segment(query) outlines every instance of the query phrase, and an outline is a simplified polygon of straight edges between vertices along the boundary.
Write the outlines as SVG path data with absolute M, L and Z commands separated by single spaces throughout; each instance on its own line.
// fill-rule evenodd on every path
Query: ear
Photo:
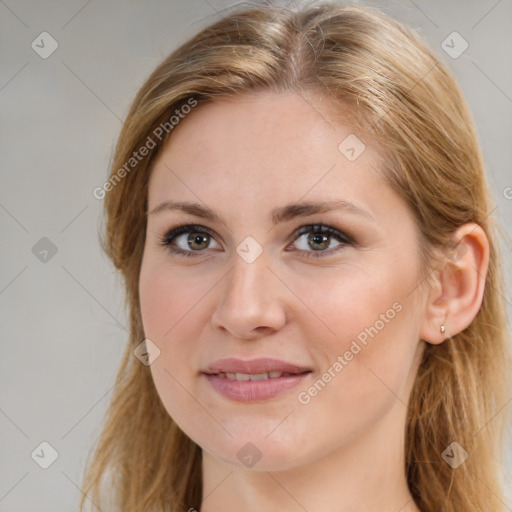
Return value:
M 489 241 L 483 229 L 477 223 L 467 223 L 460 227 L 452 236 L 454 248 L 449 256 L 442 258 L 440 268 L 434 271 L 434 278 L 429 294 L 420 331 L 420 339 L 432 344 L 440 344 L 447 338 L 456 334 L 468 327 L 476 316 L 482 304 L 489 261 Z M 441 333 L 441 325 L 445 325 L 445 332 Z

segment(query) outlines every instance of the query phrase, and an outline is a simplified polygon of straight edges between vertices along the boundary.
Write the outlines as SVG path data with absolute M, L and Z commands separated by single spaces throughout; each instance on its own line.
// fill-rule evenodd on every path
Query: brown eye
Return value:
M 334 228 L 320 224 L 303 226 L 297 234 L 297 241 L 303 237 L 303 242 L 298 246 L 299 251 L 304 252 L 306 257 L 320 257 L 334 253 L 348 245 L 353 245 L 353 239 Z M 333 239 L 339 242 L 336 246 L 331 246 Z M 304 239 L 303 235 L 308 235 Z
M 207 251 L 203 249 L 217 249 L 221 248 L 212 235 L 209 230 L 201 226 L 187 225 L 179 225 L 169 230 L 165 236 L 160 239 L 160 244 L 169 248 L 173 253 L 184 256 L 199 256 Z M 307 257 L 318 257 L 327 256 L 337 252 L 348 245 L 354 245 L 354 240 L 340 231 L 334 228 L 320 224 L 316 224 L 302 227 L 297 234 L 295 239 L 300 240 L 303 235 L 308 235 L 297 249 Z M 338 240 L 337 245 L 332 246 L 334 240 Z M 212 247 L 212 243 L 217 245 Z
M 181 225 L 169 230 L 165 236 L 160 239 L 160 244 L 169 248 L 174 253 L 186 256 L 193 256 L 200 255 L 206 249 L 211 248 L 211 242 L 217 243 L 216 249 L 220 247 L 207 229 L 200 226 L 186 225 Z
M 197 250 L 207 248 L 208 243 L 210 239 L 210 235 L 200 234 L 202 233 L 192 232 L 188 237 L 187 242 L 190 249 Z
M 330 235 L 321 234 L 313 233 L 309 233 L 307 241 L 313 249 L 324 249 L 328 248 L 330 239 Z

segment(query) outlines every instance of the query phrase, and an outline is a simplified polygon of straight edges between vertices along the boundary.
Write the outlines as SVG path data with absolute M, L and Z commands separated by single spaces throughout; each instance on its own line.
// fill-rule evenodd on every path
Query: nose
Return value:
M 282 328 L 286 322 L 286 312 L 284 299 L 285 287 L 268 267 L 268 263 L 264 253 L 250 264 L 236 254 L 232 268 L 228 273 L 217 291 L 219 298 L 212 317 L 213 326 L 228 332 L 236 339 L 250 340 L 274 333 Z

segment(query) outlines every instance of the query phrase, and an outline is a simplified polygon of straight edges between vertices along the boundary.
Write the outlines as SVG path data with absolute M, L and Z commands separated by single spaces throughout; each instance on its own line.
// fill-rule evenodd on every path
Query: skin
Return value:
M 149 186 L 148 212 L 166 200 L 189 201 L 208 206 L 224 219 L 224 223 L 169 209 L 149 214 L 140 281 L 140 302 L 145 334 L 161 351 L 150 367 L 161 402 L 174 420 L 203 450 L 203 512 L 279 510 L 283 511 L 408 512 L 419 511 L 411 498 L 404 472 L 404 432 L 408 400 L 425 343 L 439 344 L 471 323 L 481 305 L 489 254 L 488 242 L 479 225 L 465 224 L 454 236 L 464 250 L 433 273 L 434 282 L 431 290 L 419 285 L 419 253 L 413 216 L 405 203 L 381 180 L 378 154 L 363 134 L 357 134 L 367 149 L 352 163 L 337 148 L 353 129 L 327 121 L 322 97 L 264 92 L 199 107 L 179 124 L 154 164 Z M 229 356 L 244 358 L 273 357 L 313 369 L 298 387 L 270 400 L 249 404 L 231 401 L 217 393 L 201 373 L 208 363 Z M 402 309 L 305 405 L 298 400 L 299 393 L 308 390 L 366 328 L 374 325 L 397 301 Z M 373 220 L 344 210 L 331 210 L 272 224 L 270 210 L 296 201 L 350 200 L 369 213 Z M 177 255 L 158 242 L 177 223 L 205 226 L 212 232 L 191 258 Z M 355 238 L 355 244 L 344 245 L 334 236 L 328 236 L 320 258 L 306 258 L 319 246 L 308 242 L 308 234 L 295 235 L 300 227 L 321 222 Z M 250 235 L 264 251 L 250 264 L 235 250 Z M 243 464 L 236 454 L 250 441 L 262 458 L 251 468 Z M 193 251 L 185 233 L 174 240 L 183 250 Z M 448 332 L 439 332 L 444 322 Z

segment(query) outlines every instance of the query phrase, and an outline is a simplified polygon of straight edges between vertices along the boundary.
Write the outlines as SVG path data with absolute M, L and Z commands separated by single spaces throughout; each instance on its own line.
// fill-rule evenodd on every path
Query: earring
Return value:
M 444 325 L 441 325 L 440 329 L 441 333 L 442 333 L 444 334 L 446 330 Z

